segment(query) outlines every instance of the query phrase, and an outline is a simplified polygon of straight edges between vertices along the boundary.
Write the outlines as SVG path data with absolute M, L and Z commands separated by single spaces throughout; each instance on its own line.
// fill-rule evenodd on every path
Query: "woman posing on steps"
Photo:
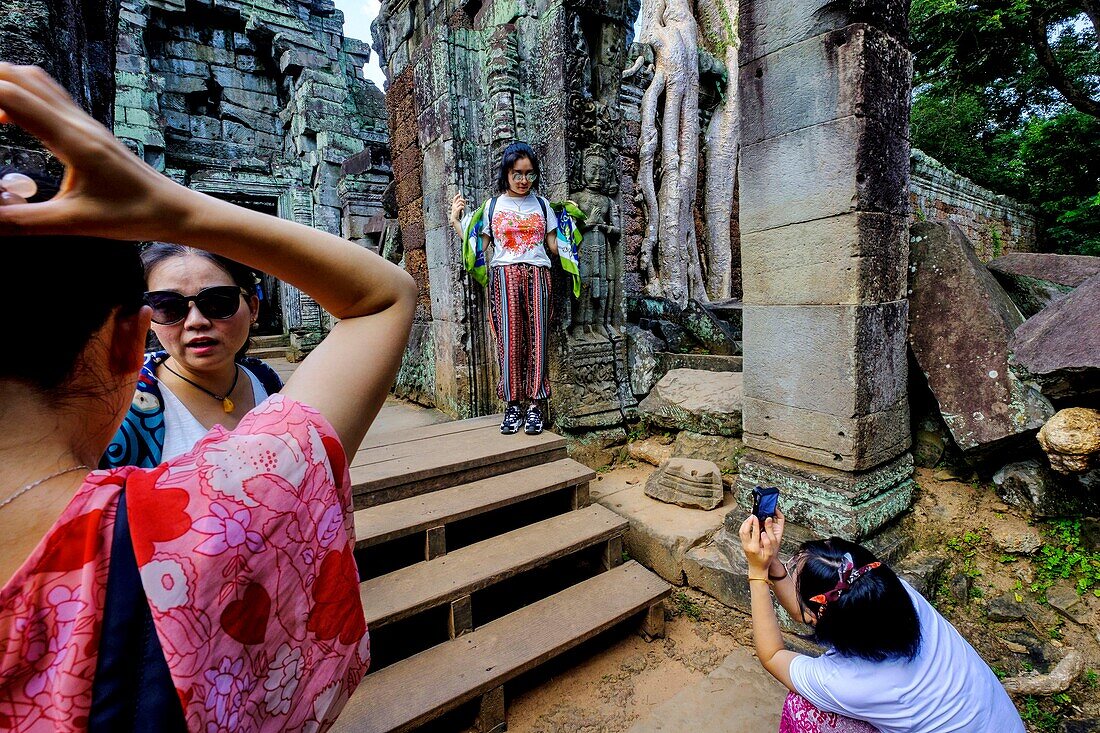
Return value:
M 26 329 L 0 360 L 0 728 L 17 731 L 325 730 L 367 670 L 369 647 L 357 582 L 347 456 L 356 450 L 385 399 L 403 353 L 415 305 L 415 285 L 406 273 L 365 249 L 323 232 L 241 208 L 186 189 L 148 167 L 74 104 L 65 91 L 39 69 L 0 64 L 0 124 L 16 124 L 40 139 L 66 166 L 57 195 L 46 180 L 0 170 L 0 245 L 27 264 L 3 283 L 5 311 Z M 143 273 L 135 245 L 111 240 L 158 240 L 199 248 L 271 273 L 308 293 L 340 321 L 282 389 L 242 418 L 232 431 L 216 426 L 191 450 L 152 469 L 93 470 L 131 403 L 153 308 L 143 303 Z M 25 277 L 21 272 L 50 273 L 46 279 Z
M 778 510 L 775 519 L 767 518 L 763 527 L 753 514 L 740 526 L 740 539 L 747 559 L 755 650 L 764 668 L 791 691 L 783 707 L 779 733 L 1024 733 L 1024 726 L 1006 691 L 987 664 L 963 638 L 921 595 L 860 545 L 836 538 L 805 543 L 786 568 L 777 558 L 786 520 Z M 785 650 L 769 589 L 792 617 L 814 626 L 816 640 L 828 650 L 818 658 Z
M 258 314 L 257 276 L 252 269 L 200 249 L 155 242 L 140 253 L 146 281 L 145 301 L 152 309 L 152 328 L 164 350 L 146 354 L 132 404 L 101 462 L 101 469 L 132 465 L 149 468 L 188 451 L 216 424 L 233 430 L 246 413 L 283 387 L 279 375 L 262 361 L 247 356 L 250 330 Z
M 507 404 L 500 430 L 504 434 L 515 434 L 522 423 L 527 434 L 542 433 L 544 419 L 541 404 L 549 397 L 547 335 L 551 304 L 551 261 L 549 253 L 558 256 L 556 231 L 558 221 L 549 201 L 534 193 L 540 174 L 538 157 L 526 143 L 514 143 L 505 148 L 497 177 L 498 196 L 486 202 L 480 209 L 482 220 L 481 237 L 489 255 L 489 297 L 490 323 L 496 342 L 501 377 L 497 390 L 498 397 Z M 467 228 L 460 219 L 467 203 L 459 193 L 453 198 L 450 221 L 460 240 L 465 238 Z

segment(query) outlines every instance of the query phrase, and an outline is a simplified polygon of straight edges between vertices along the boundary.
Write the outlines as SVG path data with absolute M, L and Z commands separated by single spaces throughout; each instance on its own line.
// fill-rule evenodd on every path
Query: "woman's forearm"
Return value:
M 286 220 L 234 206 L 226 202 L 193 192 L 187 192 L 186 214 L 173 240 L 182 244 L 200 247 L 257 268 L 300 289 L 315 299 L 321 307 L 340 320 L 380 312 L 404 297 L 412 287 L 411 280 L 403 270 L 366 249 L 334 235 Z
M 754 644 L 757 656 L 766 667 L 777 652 L 783 650 L 784 646 L 781 633 L 772 602 L 768 584 L 757 580 L 749 580 L 751 599 L 752 624 Z
M 796 621 L 804 623 L 803 613 L 797 597 L 797 592 L 793 578 L 782 564 L 776 559 L 769 568 L 769 577 L 773 582 L 773 588 L 776 598 L 780 604 Z

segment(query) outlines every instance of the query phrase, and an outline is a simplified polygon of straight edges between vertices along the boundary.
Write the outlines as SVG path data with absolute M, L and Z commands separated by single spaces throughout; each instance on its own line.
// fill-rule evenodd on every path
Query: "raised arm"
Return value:
M 365 249 L 327 233 L 229 204 L 180 186 L 139 160 L 107 130 L 77 107 L 66 92 L 40 69 L 0 63 L 0 123 L 15 123 L 40 139 L 67 167 L 60 193 L 47 203 L 0 206 L 0 234 L 78 234 L 124 240 L 164 240 L 199 247 L 248 264 L 295 285 L 341 321 L 333 331 L 303 363 L 282 392 L 317 409 L 335 426 L 347 453 L 353 454 L 383 403 L 404 351 L 416 300 L 416 288 L 409 274 Z

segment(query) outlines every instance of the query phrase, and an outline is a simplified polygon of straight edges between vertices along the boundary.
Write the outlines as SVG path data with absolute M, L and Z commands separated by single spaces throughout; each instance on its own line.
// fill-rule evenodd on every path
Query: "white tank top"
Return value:
M 209 432 L 192 414 L 180 400 L 164 383 L 160 382 L 160 386 L 164 407 L 165 438 L 161 460 L 164 462 L 190 451 L 199 440 Z M 255 404 L 258 405 L 269 396 L 257 377 L 247 367 L 241 366 L 242 371 L 249 377 L 253 388 Z

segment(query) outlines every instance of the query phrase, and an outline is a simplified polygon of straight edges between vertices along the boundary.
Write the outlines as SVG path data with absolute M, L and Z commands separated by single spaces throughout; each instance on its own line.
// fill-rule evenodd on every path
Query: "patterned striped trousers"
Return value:
M 546 399 L 550 393 L 547 370 L 547 347 L 546 340 L 550 315 L 551 275 L 550 268 L 524 264 L 509 264 L 490 267 L 489 290 L 490 323 L 497 346 L 498 361 L 501 375 L 497 390 L 498 397 L 506 402 Z

